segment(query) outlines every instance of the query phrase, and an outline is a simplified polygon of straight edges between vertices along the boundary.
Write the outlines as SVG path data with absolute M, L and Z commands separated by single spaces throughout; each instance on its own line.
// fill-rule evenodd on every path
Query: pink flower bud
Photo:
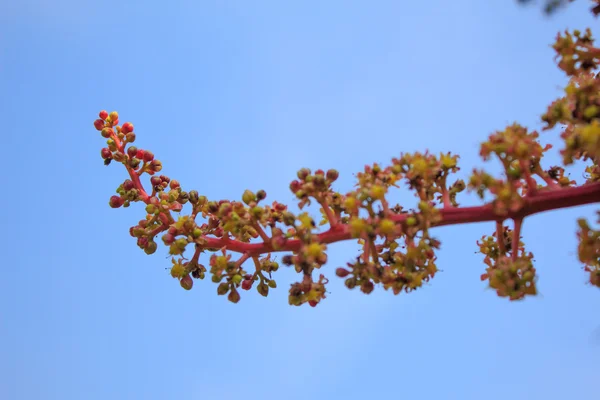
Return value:
M 150 180 L 153 187 L 160 185 L 162 182 L 159 176 L 152 176 Z
M 253 281 L 251 280 L 243 280 L 241 286 L 243 290 L 250 290 L 252 286 Z
M 107 148 L 102 148 L 101 153 L 102 158 L 104 159 L 108 159 L 112 158 L 112 152 Z
M 124 200 L 119 196 L 114 195 L 114 196 L 111 197 L 109 201 L 109 205 L 113 208 L 117 208 L 121 207 L 124 203 Z
M 125 180 L 123 184 L 123 188 L 127 191 L 128 191 L 134 188 L 134 184 L 131 180 L 127 179 L 128 180 Z
M 94 126 L 98 131 L 102 131 L 104 127 L 104 121 L 101 119 L 96 119 L 94 122 Z
M 132 132 L 133 132 L 134 128 L 133 124 L 129 122 L 127 122 L 123 124 L 121 128 L 122 132 L 125 134 Z
M 153 161 L 154 158 L 154 154 L 151 152 L 147 150 L 144 152 L 143 159 L 145 162 L 149 162 Z
M 291 182 L 290 186 L 290 190 L 295 194 L 301 188 L 301 184 L 299 181 L 295 180 Z
M 99 112 L 99 116 L 102 120 L 106 120 L 106 119 L 108 116 L 109 115 L 107 111 L 105 110 L 103 110 Z

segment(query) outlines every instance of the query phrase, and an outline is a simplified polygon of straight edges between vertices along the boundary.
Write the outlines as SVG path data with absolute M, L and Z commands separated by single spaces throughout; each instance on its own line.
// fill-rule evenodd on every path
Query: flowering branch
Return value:
M 133 202 L 145 202 L 146 217 L 130 228 L 130 234 L 148 255 L 157 251 L 156 236 L 160 234 L 172 257 L 171 275 L 187 290 L 193 287 L 193 279 L 204 279 L 208 271 L 219 295 L 226 295 L 235 304 L 241 299 L 239 290 L 249 290 L 254 286 L 263 297 L 278 286 L 272 276 L 280 264 L 271 258 L 272 253 L 287 252 L 280 261 L 303 276 L 289 289 L 289 304 L 316 306 L 326 295 L 327 278 L 321 273 L 316 281 L 312 275 L 327 262 L 327 245 L 346 240 L 357 240 L 363 247 L 362 253 L 346 266 L 335 271 L 349 289 L 357 287 L 368 295 L 378 283 L 395 294 L 416 290 L 435 276 L 437 269 L 435 251 L 440 248 L 441 242 L 430 235 L 430 229 L 441 226 L 490 221 L 495 223 L 495 233 L 477 242 L 487 268 L 481 276 L 502 297 L 517 300 L 536 293 L 536 270 L 532 265 L 533 254 L 526 252 L 521 237 L 522 224 L 526 217 L 542 212 L 600 202 L 600 80 L 596 74 L 600 60 L 600 49 L 593 46 L 593 39 L 589 30 L 560 33 L 553 47 L 557 54 L 557 64 L 570 78 L 563 97 L 553 102 L 543 116 L 544 131 L 559 125 L 566 127 L 561 136 L 565 146 L 561 153 L 565 167 L 579 160 L 590 162 L 587 181 L 579 186 L 566 176 L 563 166 L 542 167 L 543 156 L 552 146 L 539 144 L 539 134 L 515 123 L 490 135 L 480 148 L 480 155 L 486 161 L 493 157 L 500 161 L 505 171 L 500 178 L 481 170 L 474 170 L 467 183 L 459 179 L 449 185 L 448 179 L 459 170 L 457 155 L 424 153 L 402 154 L 387 166 L 367 165 L 357 176 L 356 190 L 342 194 L 331 189 L 340 174 L 335 170 L 300 169 L 289 187 L 298 200 L 299 214 L 293 213 L 282 203 L 265 204 L 266 192 L 245 190 L 240 201 L 211 201 L 194 190 L 184 191 L 179 182 L 159 173 L 163 165 L 152 152 L 132 146 L 136 138 L 131 122 L 119 125 L 119 113 L 102 111 L 93 125 L 108 142 L 100 152 L 106 166 L 113 161 L 124 164 L 129 176 L 117 189 L 108 204 L 114 208 L 127 207 Z M 591 229 L 585 220 L 578 220 L 579 256 L 591 284 L 600 287 L 600 231 Z M 404 210 L 402 206 L 389 204 L 388 191 L 403 180 L 419 201 L 416 210 Z M 482 206 L 460 207 L 456 196 L 466 189 L 476 192 L 481 199 L 488 193 L 494 198 Z M 316 233 L 317 223 L 302 209 L 313 201 L 321 206 L 321 225 L 329 224 L 327 231 Z M 151 193 L 147 192 L 140 181 L 144 174 L 150 175 Z M 210 251 L 209 269 L 200 263 L 200 256 Z M 242 266 L 251 258 L 255 271 L 249 274 Z M 180 215 L 183 206 L 189 203 L 192 207 L 190 215 Z M 194 247 L 191 260 L 184 257 L 187 247 Z M 506 219 L 514 220 L 514 230 L 503 225 Z M 242 254 L 237 260 L 232 260 L 232 253 Z M 195 221 L 201 216 L 205 222 Z

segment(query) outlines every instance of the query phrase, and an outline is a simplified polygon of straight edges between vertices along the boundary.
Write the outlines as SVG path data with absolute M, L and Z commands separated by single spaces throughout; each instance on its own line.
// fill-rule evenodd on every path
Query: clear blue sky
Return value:
M 119 166 L 104 167 L 99 153 L 104 141 L 91 125 L 100 109 L 119 110 L 123 120 L 135 123 L 139 146 L 151 149 L 164 164 L 164 173 L 214 199 L 239 198 L 245 188 L 267 190 L 269 200 L 293 202 L 288 186 L 300 167 L 340 169 L 339 191 L 351 190 L 354 173 L 370 162 L 387 162 L 404 151 L 452 151 L 461 154 L 462 177 L 476 166 L 499 172 L 498 164 L 478 159 L 478 144 L 492 132 L 516 121 L 537 129 L 544 108 L 558 95 L 565 79 L 554 65 L 550 44 L 559 30 L 598 25 L 588 14 L 589 2 L 581 0 L 551 19 L 544 18 L 539 7 L 520 8 L 514 1 L 210 1 L 68 1 L 19 0 L 2 2 L 0 17 L 0 115 L 3 145 L 2 248 L 4 266 L 0 287 L 0 399 L 354 399 L 377 398 L 448 399 L 589 399 L 597 397 L 600 355 L 598 289 L 589 286 L 576 256 L 576 217 L 593 217 L 597 205 L 548 213 L 525 220 L 524 238 L 540 272 L 539 297 L 514 304 L 499 298 L 478 279 L 485 268 L 474 241 L 494 230 L 490 223 L 435 229 L 442 244 L 438 265 L 444 270 L 423 291 L 397 296 L 379 289 L 369 296 L 346 289 L 332 271 L 357 255 L 356 243 L 332 245 L 327 269 L 330 295 L 317 308 L 288 306 L 287 291 L 296 274 L 280 271 L 278 288 L 266 299 L 252 291 L 235 306 L 216 294 L 216 285 L 206 279 L 186 293 L 168 274 L 169 261 L 163 246 L 151 257 L 139 250 L 127 230 L 143 216 L 142 206 L 112 210 L 107 201 L 126 174 Z M 414 200 L 404 188 L 396 197 L 412 207 Z M 465 196 L 463 204 L 478 204 L 472 196 Z M 556 133 L 543 136 L 555 144 Z M 559 159 L 554 152 L 547 166 Z

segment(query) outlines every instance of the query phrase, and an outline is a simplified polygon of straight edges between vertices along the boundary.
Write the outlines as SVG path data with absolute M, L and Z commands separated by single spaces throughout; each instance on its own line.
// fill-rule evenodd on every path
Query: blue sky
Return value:
M 139 250 L 127 230 L 144 215 L 141 205 L 113 211 L 107 201 L 126 174 L 122 168 L 103 166 L 99 153 L 104 141 L 91 125 L 100 109 L 120 111 L 121 120 L 135 123 L 139 146 L 153 150 L 164 166 L 163 172 L 212 199 L 239 198 L 245 189 L 266 189 L 269 200 L 293 203 L 288 186 L 299 168 L 338 168 L 341 176 L 335 188 L 345 193 L 353 187 L 353 175 L 367 163 L 386 162 L 404 152 L 431 150 L 460 153 L 463 178 L 476 166 L 498 173 L 499 164 L 478 159 L 478 145 L 490 133 L 515 121 L 538 129 L 540 114 L 559 93 L 565 77 L 554 65 L 550 44 L 559 30 L 597 25 L 588 14 L 588 2 L 580 1 L 548 20 L 537 7 L 520 8 L 514 1 L 288 1 L 21 1 L 3 3 L 0 20 L 0 117 L 3 125 L 4 181 L 2 247 L 5 266 L 0 291 L 0 399 L 352 399 L 401 397 L 423 399 L 587 399 L 597 393 L 600 349 L 598 304 L 600 292 L 589 285 L 576 257 L 576 218 L 593 216 L 597 205 L 557 211 L 526 219 L 523 239 L 536 258 L 541 296 L 514 304 L 499 298 L 478 279 L 485 268 L 474 241 L 494 230 L 490 222 L 434 230 L 441 242 L 440 273 L 423 291 L 395 296 L 380 289 L 368 296 L 346 289 L 332 271 L 357 255 L 355 243 L 332 244 L 325 273 L 331 278 L 329 297 L 316 308 L 288 306 L 286 291 L 297 275 L 285 270 L 278 272 L 278 288 L 266 299 L 252 291 L 235 306 L 216 294 L 216 285 L 206 279 L 186 293 L 168 274 L 169 261 L 163 246 L 151 257 Z M 395 198 L 410 207 L 415 201 L 405 188 Z M 546 133 L 543 139 L 556 144 L 557 133 Z M 478 204 L 472 196 L 462 196 L 463 204 Z M 546 166 L 559 160 L 554 151 Z

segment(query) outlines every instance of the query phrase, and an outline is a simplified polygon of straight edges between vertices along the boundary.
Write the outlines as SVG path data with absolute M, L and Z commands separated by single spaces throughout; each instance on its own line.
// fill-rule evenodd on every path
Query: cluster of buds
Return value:
M 578 186 L 566 176 L 563 166 L 542 167 L 542 157 L 553 146 L 540 144 L 539 135 L 515 123 L 493 134 L 481 145 L 480 156 L 487 161 L 494 155 L 504 167 L 504 178 L 497 178 L 482 170 L 474 170 L 466 185 L 461 178 L 449 183 L 450 174 L 459 172 L 458 155 L 425 153 L 402 154 L 388 165 L 367 165 L 357 175 L 356 188 L 344 194 L 334 191 L 333 186 L 339 175 L 339 171 L 301 168 L 289 187 L 297 199 L 300 210 L 314 201 L 320 206 L 321 217 L 318 223 L 306 212 L 292 213 L 286 205 L 275 201 L 266 205 L 266 191 L 244 190 L 240 200 L 211 200 L 194 190 L 184 191 L 178 181 L 159 174 L 163 166 L 151 151 L 137 148 L 133 123 L 120 124 L 118 113 L 101 111 L 93 124 L 107 143 L 100 153 L 105 165 L 115 161 L 124 165 L 129 176 L 118 188 L 108 202 L 112 208 L 128 207 L 132 202 L 144 202 L 147 215 L 129 230 L 145 254 L 157 252 L 156 236 L 160 235 L 172 258 L 171 276 L 186 290 L 193 288 L 193 279 L 204 279 L 209 272 L 219 294 L 236 303 L 241 299 L 240 291 L 254 288 L 265 298 L 277 285 L 272 276 L 280 268 L 271 253 L 288 252 L 280 262 L 303 276 L 300 281 L 290 285 L 288 301 L 292 305 L 308 304 L 313 307 L 326 297 L 327 278 L 321 273 L 316 281 L 312 275 L 328 262 L 327 249 L 332 242 L 355 239 L 363 248 L 354 261 L 335 271 L 349 289 L 357 288 L 369 295 L 378 284 L 396 294 L 415 291 L 438 273 L 435 251 L 442 246 L 439 240 L 431 236 L 430 229 L 442 225 L 471 222 L 492 221 L 496 223 L 496 233 L 477 242 L 487 268 L 482 277 L 499 296 L 517 300 L 537 293 L 533 254 L 525 252 L 520 233 L 524 218 L 535 213 L 552 209 L 600 202 L 600 78 L 594 72 L 600 65 L 600 50 L 594 47 L 590 30 L 584 33 L 576 31 L 559 35 L 554 46 L 560 68 L 571 77 L 563 98 L 556 100 L 542 117 L 546 130 L 559 124 L 566 126 L 562 136 L 566 146 L 561 152 L 565 166 L 580 158 L 593 163 L 585 168 L 588 175 L 586 185 Z M 584 220 L 579 220 L 579 259 L 584 263 L 592 284 L 600 287 L 600 231 L 592 230 Z M 416 209 L 405 210 L 400 204 L 390 205 L 389 191 L 399 187 L 402 180 L 418 199 Z M 481 207 L 460 207 L 456 196 L 467 188 L 483 200 L 487 191 L 494 198 Z M 209 270 L 200 263 L 200 255 L 211 251 Z M 151 191 L 146 191 L 140 180 L 145 173 L 149 176 Z M 192 206 L 191 214 L 174 217 L 173 213 L 181 213 L 186 203 Z M 254 272 L 248 272 L 242 267 L 247 260 L 254 263 Z M 506 218 L 515 221 L 514 231 L 504 226 Z M 317 232 L 322 225 L 330 225 L 325 232 Z M 232 259 L 232 253 L 242 254 L 238 259 Z M 193 248 L 191 258 L 187 248 Z
M 578 256 L 580 261 L 585 264 L 584 269 L 589 275 L 589 282 L 593 285 L 600 288 L 600 230 L 591 229 L 589 225 L 585 219 L 579 219 L 578 223 L 580 230 L 576 233 L 579 239 L 578 252 Z M 599 217 L 597 222 L 600 223 L 600 212 L 597 213 Z
M 129 122 L 124 123 L 122 126 L 118 125 L 119 121 L 119 114 L 115 111 L 109 113 L 103 110 L 99 114 L 99 118 L 94 121 L 95 128 L 100 131 L 102 136 L 107 139 L 107 147 L 101 149 L 101 156 L 104 161 L 105 165 L 109 165 L 112 160 L 122 163 L 130 170 L 135 171 L 140 175 L 145 172 L 151 175 L 162 170 L 162 164 L 159 160 L 155 160 L 153 153 L 147 150 L 139 149 L 134 146 L 129 146 L 125 152 L 125 145 L 135 142 L 136 138 L 133 124 Z
M 328 282 L 324 275 L 320 275 L 319 279 L 316 283 L 309 275 L 304 275 L 304 279 L 300 282 L 292 284 L 289 293 L 289 305 L 299 306 L 307 302 L 311 307 L 315 307 L 321 300 L 326 298 L 326 290 L 325 286 Z
M 488 280 L 489 286 L 496 291 L 499 297 L 508 297 L 511 301 L 523 299 L 527 295 L 537 295 L 536 282 L 536 271 L 532 263 L 533 253 L 525 253 L 524 246 L 518 234 L 518 228 L 514 231 L 507 227 L 497 229 L 495 235 L 482 237 L 481 242 L 477 242 L 481 253 L 485 255 L 484 263 L 488 266 L 485 273 L 481 275 L 481 280 Z
M 486 162 L 493 154 L 500 160 L 505 172 L 506 179 L 497 179 L 481 170 L 474 170 L 468 185 L 469 191 L 476 191 L 480 198 L 484 199 L 485 193 L 488 189 L 495 198 L 493 202 L 494 209 L 498 215 L 504 216 L 510 212 L 515 213 L 522 209 L 526 203 L 524 195 L 534 195 L 541 187 L 533 177 L 537 176 L 544 180 L 548 187 L 557 187 L 557 179 L 564 183 L 563 175 L 564 170 L 555 170 L 552 177 L 549 172 L 542 169 L 540 162 L 545 152 L 553 147 L 549 144 L 544 147 L 538 142 L 539 135 L 536 131 L 530 132 L 525 128 L 515 123 L 504 130 L 493 133 L 480 147 L 480 155 Z

